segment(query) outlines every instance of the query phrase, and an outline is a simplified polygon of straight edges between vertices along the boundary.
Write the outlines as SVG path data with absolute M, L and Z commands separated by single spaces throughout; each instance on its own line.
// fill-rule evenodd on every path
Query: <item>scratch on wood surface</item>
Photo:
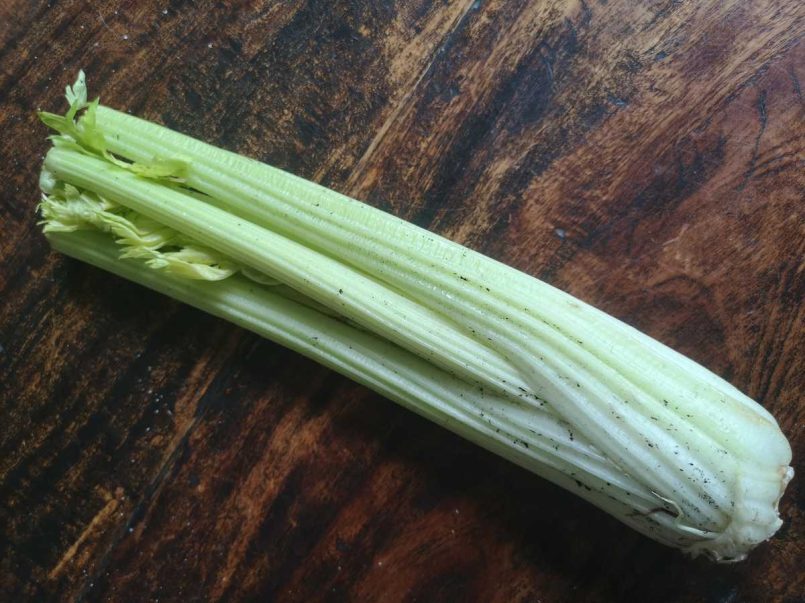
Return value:
M 67 565 L 75 558 L 80 548 L 97 533 L 102 524 L 110 518 L 117 509 L 119 505 L 119 500 L 123 495 L 122 490 L 118 489 L 113 497 L 109 492 L 101 492 L 108 501 L 93 518 L 79 536 L 61 557 L 57 563 L 49 573 L 48 578 L 52 580 L 57 578 L 64 570 Z

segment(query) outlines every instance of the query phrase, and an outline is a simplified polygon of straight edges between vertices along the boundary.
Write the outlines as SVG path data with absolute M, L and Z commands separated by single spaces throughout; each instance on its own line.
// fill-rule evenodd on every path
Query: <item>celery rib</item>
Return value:
M 614 318 L 545 283 L 392 216 L 290 174 L 86 100 L 85 84 L 81 77 L 69 91 L 67 116 L 43 115 L 48 124 L 61 131 L 45 161 L 41 181 L 46 232 L 57 249 L 190 303 L 300 351 L 481 445 L 583 496 L 625 523 L 663 543 L 719 559 L 739 559 L 780 527 L 776 504 L 792 474 L 790 447 L 770 413 L 705 368 Z M 111 235 L 116 237 L 125 255 L 139 260 L 114 257 Z M 275 319 L 281 309 L 291 317 L 286 327 Z M 257 281 L 281 285 L 272 288 L 233 274 L 239 271 Z M 78 232 L 83 228 L 101 228 L 107 235 Z M 296 336 L 304 331 L 316 344 Z M 187 279 L 222 279 L 214 283 Z

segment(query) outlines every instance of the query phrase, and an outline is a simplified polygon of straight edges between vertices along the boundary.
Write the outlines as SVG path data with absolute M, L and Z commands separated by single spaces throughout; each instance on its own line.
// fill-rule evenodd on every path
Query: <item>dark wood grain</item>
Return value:
M 52 254 L 36 228 L 37 173 L 48 142 L 32 110 L 61 108 L 60 92 L 82 66 L 104 102 L 261 159 L 354 195 L 534 274 L 630 322 L 723 375 L 774 413 L 792 442 L 797 473 L 805 473 L 803 332 L 805 187 L 804 9 L 794 0 L 748 2 L 460 0 L 336 1 L 224 3 L 200 0 L 100 2 L 4 0 L 0 6 L 0 429 L 0 600 L 178 601 L 227 600 L 336 601 L 796 601 L 804 597 L 805 490 L 795 478 L 781 506 L 785 527 L 741 565 L 721 566 L 691 560 L 640 537 L 585 503 L 274 344 L 108 275 Z

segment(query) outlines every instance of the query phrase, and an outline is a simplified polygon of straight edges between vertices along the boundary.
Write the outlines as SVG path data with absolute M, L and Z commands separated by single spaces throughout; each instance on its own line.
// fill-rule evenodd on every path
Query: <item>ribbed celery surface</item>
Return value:
M 87 100 L 83 73 L 67 93 L 70 109 L 65 116 L 42 114 L 43 121 L 60 132 L 46 158 L 41 178 L 43 227 L 54 248 L 231 321 L 296 350 L 364 384 L 412 410 L 574 492 L 653 539 L 695 554 L 706 553 L 718 560 L 737 560 L 780 528 L 777 504 L 792 474 L 790 447 L 771 414 L 707 369 L 614 318 L 541 281 L 381 211 L 283 171 Z

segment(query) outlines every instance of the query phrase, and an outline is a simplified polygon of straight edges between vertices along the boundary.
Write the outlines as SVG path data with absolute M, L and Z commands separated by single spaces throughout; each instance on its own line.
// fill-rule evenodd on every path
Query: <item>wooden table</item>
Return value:
M 803 222 L 805 129 L 803 91 L 805 11 L 797 0 L 708 2 L 599 0 L 554 3 L 522 0 L 241 2 L 185 1 L 98 2 L 6 0 L 0 6 L 0 234 L 0 600 L 203 601 L 794 601 L 805 595 L 802 567 L 805 520 L 802 478 L 794 480 L 781 506 L 785 527 L 745 563 L 726 567 L 683 557 L 634 533 L 577 498 L 473 446 L 297 355 L 197 311 L 50 252 L 36 225 L 37 173 L 48 141 L 32 110 L 64 108 L 61 92 L 82 66 L 104 102 L 277 165 L 388 210 L 540 277 L 626 320 L 720 373 L 774 413 L 793 443 L 796 469 L 803 475 Z

